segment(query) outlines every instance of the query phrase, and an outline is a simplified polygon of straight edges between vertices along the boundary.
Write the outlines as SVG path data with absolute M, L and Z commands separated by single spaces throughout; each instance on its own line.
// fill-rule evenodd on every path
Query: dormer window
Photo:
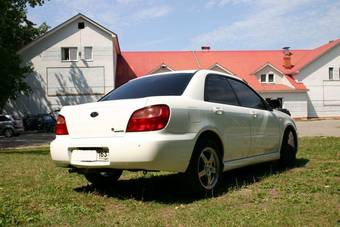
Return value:
M 268 83 L 274 83 L 274 74 L 268 74 Z
M 260 79 L 261 83 L 274 83 L 274 75 L 273 73 L 270 73 L 266 74 L 261 74 L 261 75 Z

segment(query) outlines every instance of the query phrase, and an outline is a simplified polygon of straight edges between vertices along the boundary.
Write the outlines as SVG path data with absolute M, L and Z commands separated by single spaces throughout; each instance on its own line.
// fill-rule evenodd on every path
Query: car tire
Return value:
M 12 129 L 8 128 L 6 129 L 5 129 L 3 133 L 6 138 L 12 137 L 14 135 L 14 131 Z
M 190 192 L 194 193 L 194 194 L 199 196 L 206 195 L 213 195 L 214 190 L 215 190 L 220 182 L 222 175 L 222 161 L 220 153 L 218 144 L 213 140 L 209 138 L 205 138 L 199 140 L 195 146 L 189 165 L 185 174 L 185 182 L 189 188 Z
M 280 157 L 279 162 L 282 168 L 283 167 L 290 167 L 294 164 L 296 160 L 297 146 L 297 139 L 296 134 L 293 130 L 288 128 L 285 132 L 284 135 L 281 147 L 280 153 Z
M 111 185 L 115 183 L 119 178 L 122 174 L 123 171 L 121 170 L 109 170 L 111 171 L 92 172 L 86 173 L 84 174 L 85 178 L 95 186 L 99 187 L 103 187 Z

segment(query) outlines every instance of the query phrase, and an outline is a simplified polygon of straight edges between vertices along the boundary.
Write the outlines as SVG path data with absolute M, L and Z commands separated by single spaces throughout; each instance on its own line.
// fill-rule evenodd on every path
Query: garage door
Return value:
M 329 80 L 331 81 L 324 81 L 323 86 L 324 105 L 333 105 L 340 106 L 340 97 L 339 93 L 340 89 L 340 81 L 338 80 L 333 80 L 335 81 Z
M 69 67 L 65 68 L 57 67 L 47 68 L 47 90 L 49 96 L 64 95 L 89 95 L 104 94 L 105 79 L 104 78 L 104 67 Z

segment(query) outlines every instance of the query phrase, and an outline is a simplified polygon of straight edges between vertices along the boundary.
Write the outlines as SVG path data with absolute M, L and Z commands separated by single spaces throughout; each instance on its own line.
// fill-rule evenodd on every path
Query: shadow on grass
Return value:
M 48 155 L 50 151 L 49 150 L 48 148 L 44 149 L 39 149 L 33 150 L 35 149 L 31 150 L 33 149 L 21 150 L 22 149 L 18 150 L 8 149 L 0 150 L 0 155 L 3 154 L 21 154 L 38 155 Z
M 164 175 L 158 176 L 144 177 L 126 180 L 120 180 L 114 185 L 104 188 L 96 188 L 91 184 L 73 189 L 77 192 L 82 193 L 91 193 L 108 197 L 112 197 L 124 200 L 129 199 L 133 199 L 147 202 L 152 201 L 169 204 L 187 204 L 205 197 L 197 197 L 191 194 L 185 187 L 183 183 L 183 174 L 178 173 L 176 174 Z M 276 174 L 286 171 L 287 169 L 282 169 L 274 162 L 264 163 L 250 166 L 225 172 L 222 177 L 221 183 L 218 190 L 211 196 L 219 196 L 227 193 L 230 189 L 236 190 L 242 187 L 258 182 L 267 177 Z M 297 168 L 305 166 L 310 161 L 307 159 L 297 159 L 295 164 L 292 168 Z

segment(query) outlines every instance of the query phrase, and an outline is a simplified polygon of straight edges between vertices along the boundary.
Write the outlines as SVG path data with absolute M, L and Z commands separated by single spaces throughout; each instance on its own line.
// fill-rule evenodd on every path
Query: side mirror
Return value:
M 281 111 L 281 112 L 285 113 L 290 116 L 291 116 L 291 114 L 289 110 L 288 109 L 278 108 L 277 110 Z

